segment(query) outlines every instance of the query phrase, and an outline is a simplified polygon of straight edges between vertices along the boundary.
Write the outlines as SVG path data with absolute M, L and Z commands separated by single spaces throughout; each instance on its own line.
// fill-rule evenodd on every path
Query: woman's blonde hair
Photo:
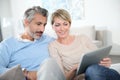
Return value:
M 51 22 L 52 26 L 54 22 L 54 18 L 60 18 L 64 20 L 69 22 L 71 25 L 71 17 L 68 11 L 64 9 L 60 9 L 56 10 L 56 11 L 52 13 L 51 18 Z

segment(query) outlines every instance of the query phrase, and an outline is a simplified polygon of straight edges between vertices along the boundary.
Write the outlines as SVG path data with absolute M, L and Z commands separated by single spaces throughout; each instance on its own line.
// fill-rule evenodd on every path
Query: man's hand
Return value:
M 28 72 L 27 76 L 28 80 L 37 80 L 37 72 L 35 71 L 28 71 Z
M 111 59 L 109 58 L 104 58 L 100 61 L 100 65 L 102 65 L 106 67 L 110 67 L 111 63 Z
M 27 80 L 37 80 L 37 71 L 25 71 L 27 70 L 23 71 L 24 75 L 26 76 Z

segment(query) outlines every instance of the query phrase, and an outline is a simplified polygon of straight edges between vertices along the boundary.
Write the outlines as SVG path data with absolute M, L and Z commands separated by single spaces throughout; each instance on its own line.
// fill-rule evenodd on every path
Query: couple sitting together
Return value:
M 4 74 L 13 67 L 19 64 L 21 65 L 21 68 L 25 68 L 23 71 L 23 73 L 25 77 L 26 80 L 37 80 L 37 77 L 40 75 L 37 75 L 37 71 L 39 70 L 40 66 L 44 60 L 50 57 L 54 58 L 55 60 L 58 64 L 61 70 L 65 76 L 66 80 L 80 80 L 80 76 L 82 75 L 75 76 L 75 75 L 78 65 L 80 59 L 79 59 L 82 54 L 97 49 L 96 45 L 91 42 L 93 41 L 86 36 L 84 35 L 74 36 L 76 35 L 70 35 L 69 33 L 72 21 L 71 20 L 70 14 L 65 10 L 63 9 L 59 9 L 52 13 L 51 18 L 51 24 L 53 29 L 57 35 L 57 39 L 55 39 L 51 37 L 44 34 L 45 27 L 47 23 L 48 13 L 49 12 L 45 9 L 39 6 L 34 6 L 34 7 L 27 9 L 24 14 L 23 24 L 24 26 L 24 33 L 21 34 L 17 37 L 11 37 L 2 41 L 0 44 L 0 75 Z M 109 68 L 111 64 L 111 59 L 109 58 L 103 58 L 99 63 L 99 64 L 92 65 L 87 68 L 85 73 L 84 74 L 84 79 L 87 80 L 119 80 L 120 78 L 120 74 L 116 71 L 112 69 Z M 48 77 L 48 80 L 51 78 L 49 77 Z

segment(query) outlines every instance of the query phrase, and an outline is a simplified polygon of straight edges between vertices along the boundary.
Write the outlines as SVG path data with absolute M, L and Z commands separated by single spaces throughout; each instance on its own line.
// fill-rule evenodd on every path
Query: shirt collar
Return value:
M 26 39 L 24 39 L 20 36 L 22 36 L 20 33 L 19 36 L 18 34 L 16 38 L 20 41 L 25 42 L 33 42 L 33 41 Z

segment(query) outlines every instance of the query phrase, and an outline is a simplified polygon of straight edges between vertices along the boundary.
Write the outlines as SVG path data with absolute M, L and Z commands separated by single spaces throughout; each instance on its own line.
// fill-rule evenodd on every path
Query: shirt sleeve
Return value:
M 84 35 L 81 35 L 81 39 L 83 40 L 81 40 L 84 45 L 90 50 L 96 50 L 97 48 L 97 46 L 93 43 L 92 38 L 91 40 L 88 36 Z
M 57 49 L 54 45 L 54 44 L 51 43 L 49 46 L 49 48 L 50 56 L 55 59 L 57 63 L 60 67 L 63 73 L 64 73 L 64 70 L 61 57 Z
M 1 74 L 6 71 L 8 70 L 7 65 L 9 64 L 9 60 L 10 58 L 9 57 L 11 56 L 9 56 L 7 47 L 5 43 L 3 42 L 1 42 L 0 45 L 0 74 Z

